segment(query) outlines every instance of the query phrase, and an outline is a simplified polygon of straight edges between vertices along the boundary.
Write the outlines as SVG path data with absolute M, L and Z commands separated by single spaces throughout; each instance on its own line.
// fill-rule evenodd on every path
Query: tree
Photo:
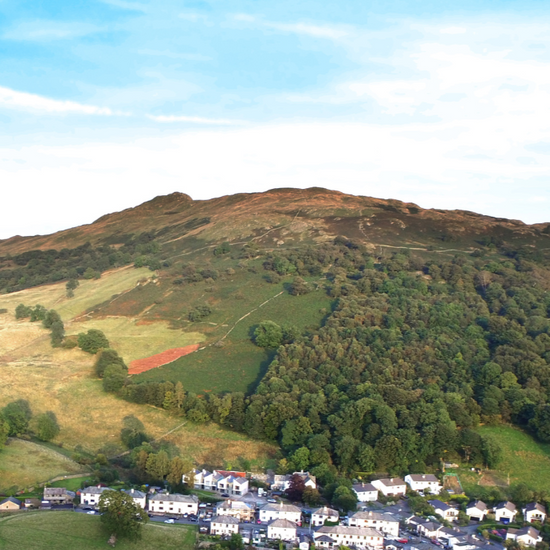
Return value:
M 103 383 L 103 387 L 104 391 L 114 393 L 118 392 L 123 386 L 126 378 L 127 372 L 119 365 L 114 364 L 107 367 L 104 373 Z
M 76 279 L 69 279 L 69 280 L 66 284 L 66 294 L 68 298 L 72 298 L 74 295 L 74 291 L 79 285 L 79 281 Z
M 78 345 L 82 350 L 91 354 L 95 354 L 102 349 L 109 348 L 109 342 L 108 340 L 102 331 L 95 329 L 91 329 L 86 333 L 80 333 L 78 336 Z
M 174 457 L 170 462 L 170 470 L 166 478 L 166 479 L 173 489 L 184 484 L 184 478 L 189 481 L 193 476 L 193 465 L 191 461 L 182 459 L 179 457 Z
M 9 425 L 9 435 L 14 436 L 25 433 L 28 431 L 29 422 L 33 416 L 28 401 L 20 399 L 6 405 L 2 411 L 2 415 Z
M 120 434 L 121 440 L 130 450 L 137 447 L 148 440 L 143 423 L 133 415 L 128 415 L 123 420 L 123 427 Z
M 279 347 L 283 339 L 283 332 L 280 326 L 272 321 L 262 321 L 254 332 L 254 341 L 257 346 L 269 349 L 275 349 Z
M 10 425 L 8 421 L 6 420 L 1 416 L 0 417 L 0 450 L 3 448 L 6 442 L 9 435 L 10 429 Z
M 111 348 L 107 348 L 99 351 L 94 365 L 95 374 L 100 378 L 102 378 L 107 367 L 111 365 L 118 365 L 127 371 L 127 367 L 122 357 L 120 357 L 117 351 Z
M 52 347 L 59 347 L 62 343 L 64 339 L 65 335 L 64 323 L 60 320 L 57 321 L 53 322 L 50 328 L 51 332 L 51 341 Z
M 317 506 L 321 504 L 322 500 L 321 496 L 319 492 L 316 488 L 309 487 L 305 487 L 303 492 L 302 497 L 303 502 L 309 506 Z
M 300 474 L 293 474 L 290 479 L 288 488 L 285 492 L 288 498 L 292 501 L 301 501 L 303 496 L 304 491 L 306 488 L 305 482 L 303 478 Z
M 334 492 L 332 500 L 332 504 L 345 512 L 351 511 L 356 509 L 357 501 L 356 494 L 352 490 L 345 486 L 341 484 Z
M 492 469 L 496 468 L 502 459 L 503 455 L 502 449 L 498 443 L 495 439 L 489 436 L 482 436 L 481 445 L 481 450 L 485 464 L 487 465 L 487 467 Z
M 15 311 L 15 315 L 16 319 L 21 319 L 30 317 L 31 315 L 32 308 L 24 305 L 25 304 L 20 304 L 16 307 Z
M 55 413 L 51 411 L 47 411 L 47 412 L 40 415 L 36 418 L 36 435 L 40 440 L 45 441 L 50 441 L 56 437 L 59 433 L 60 429 Z
M 296 296 L 303 295 L 311 292 L 311 287 L 303 278 L 299 277 L 295 277 L 289 288 L 289 293 Z
M 135 503 L 132 497 L 124 492 L 107 490 L 101 494 L 98 507 L 101 515 L 100 519 L 103 530 L 107 536 L 118 538 L 127 538 L 134 541 L 140 539 L 142 535 L 142 527 L 143 523 L 148 521 L 148 515 L 139 505 Z

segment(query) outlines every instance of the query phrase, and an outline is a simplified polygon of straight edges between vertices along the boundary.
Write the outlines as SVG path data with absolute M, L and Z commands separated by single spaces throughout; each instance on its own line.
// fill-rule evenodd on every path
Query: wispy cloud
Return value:
M 115 112 L 108 108 L 78 103 L 73 101 L 67 101 L 51 99 L 46 97 L 30 93 L 17 91 L 6 87 L 0 87 L 0 107 L 16 108 L 25 110 L 46 112 L 49 113 L 66 113 L 109 116 L 114 115 L 122 115 L 125 113 Z
M 214 119 L 192 116 L 157 115 L 159 116 L 151 115 L 147 115 L 148 118 L 157 122 L 166 123 L 171 123 L 184 122 L 197 124 L 214 125 L 242 125 L 247 124 L 246 121 L 230 119 Z
M 103 30 L 96 25 L 78 22 L 64 22 L 37 20 L 35 21 L 24 21 L 17 24 L 6 31 L 2 36 L 3 39 L 18 41 L 44 41 L 69 39 L 89 35 Z
M 320 25 L 300 22 L 296 23 L 285 23 L 269 21 L 247 14 L 238 14 L 234 16 L 235 20 L 244 22 L 253 23 L 268 28 L 284 32 L 291 33 L 319 38 L 323 38 L 335 40 L 341 39 L 349 35 L 349 31 L 339 26 L 327 25 Z

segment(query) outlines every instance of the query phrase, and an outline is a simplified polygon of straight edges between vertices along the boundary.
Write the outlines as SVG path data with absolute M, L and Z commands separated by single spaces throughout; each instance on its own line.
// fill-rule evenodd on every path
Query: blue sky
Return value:
M 320 186 L 357 194 L 417 202 L 421 207 L 460 208 L 532 223 L 550 221 L 550 34 L 545 1 L 442 2 L 438 1 L 235 1 L 95 0 L 64 2 L 0 0 L 0 171 L 3 211 L 0 221 L 0 238 L 50 232 L 92 221 L 105 213 L 136 205 L 159 194 L 182 191 L 196 199 L 282 187 Z

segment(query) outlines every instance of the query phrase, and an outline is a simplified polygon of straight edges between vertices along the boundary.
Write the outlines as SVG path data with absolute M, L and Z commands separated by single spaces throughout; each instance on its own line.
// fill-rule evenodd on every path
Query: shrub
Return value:
M 78 336 L 78 345 L 82 350 L 91 354 L 95 354 L 101 349 L 109 348 L 109 342 L 108 340 L 102 331 L 95 329 L 91 329 L 86 333 L 80 333 Z

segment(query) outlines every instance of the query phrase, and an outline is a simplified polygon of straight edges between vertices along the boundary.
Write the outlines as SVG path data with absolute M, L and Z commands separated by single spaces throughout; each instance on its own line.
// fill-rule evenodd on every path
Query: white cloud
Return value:
M 157 122 L 165 123 L 186 122 L 195 124 L 216 125 L 242 125 L 247 123 L 245 121 L 230 119 L 213 119 L 201 117 L 191 116 L 160 115 L 157 116 L 153 115 L 147 115 L 148 118 Z
M 76 102 L 56 100 L 44 97 L 39 95 L 17 91 L 4 87 L 0 87 L 0 107 L 17 108 L 27 110 L 38 111 L 50 113 L 67 113 L 93 115 L 106 115 L 123 114 L 113 112 L 111 109 L 92 105 L 81 104 Z
M 44 41 L 69 39 L 84 36 L 98 32 L 103 30 L 95 25 L 79 22 L 65 22 L 36 20 L 34 21 L 24 21 L 7 30 L 2 36 L 3 39 L 18 41 Z

